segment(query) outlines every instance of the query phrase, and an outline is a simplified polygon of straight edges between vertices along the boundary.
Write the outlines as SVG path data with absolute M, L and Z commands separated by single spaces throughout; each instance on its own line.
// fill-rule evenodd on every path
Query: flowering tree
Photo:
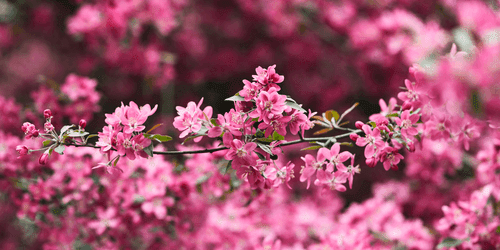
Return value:
M 115 249 L 486 249 L 500 248 L 499 192 L 500 138 L 499 99 L 500 17 L 497 10 L 500 3 L 476 1 L 388 1 L 384 2 L 342 1 L 255 1 L 213 2 L 148 0 L 136 1 L 70 2 L 71 11 L 63 11 L 62 5 L 41 2 L 29 7 L 21 3 L 2 2 L 9 14 L 2 17 L 0 46 L 5 54 L 4 84 L 1 89 L 16 98 L 0 97 L 0 174 L 2 222 L 7 230 L 19 232 L 0 239 L 3 245 L 50 249 L 84 248 Z M 28 103 L 24 92 L 29 91 L 33 103 L 23 108 L 18 102 Z M 68 52 L 68 44 L 78 45 L 80 50 Z M 232 82 L 225 87 L 210 85 L 226 81 Z M 365 195 L 360 199 L 351 199 L 349 195 Z M 49 43 L 58 38 L 59 47 Z M 20 71 L 19 62 L 28 67 Z M 56 59 L 68 62 L 59 66 Z M 56 35 L 46 38 L 47 31 Z

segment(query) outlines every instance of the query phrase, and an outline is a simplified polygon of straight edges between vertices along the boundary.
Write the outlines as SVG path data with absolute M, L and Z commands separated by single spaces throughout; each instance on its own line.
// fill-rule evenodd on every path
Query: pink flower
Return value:
M 258 122 L 263 119 L 267 123 L 268 123 L 277 116 L 281 116 L 283 112 L 286 108 L 285 102 L 287 97 L 284 95 L 279 95 L 274 87 L 268 90 L 270 91 L 262 91 L 259 95 L 258 99 L 256 101 L 257 106 L 256 110 L 250 113 L 250 117 L 255 118 L 259 118 Z
M 312 175 L 316 172 L 316 170 L 322 169 L 323 164 L 326 159 L 328 154 L 329 154 L 328 149 L 324 148 L 322 148 L 318 151 L 317 158 L 316 160 L 312 155 L 308 154 L 304 157 L 300 158 L 305 162 L 305 166 L 302 166 L 300 180 L 300 182 L 304 182 L 304 181 L 308 180 L 307 186 L 307 190 L 309 188 Z
M 402 136 L 405 137 L 414 136 L 418 134 L 418 130 L 413 126 L 419 119 L 419 114 L 411 114 L 410 116 L 410 110 L 406 110 L 402 112 L 401 117 L 402 118 L 396 117 L 395 116 L 395 120 L 398 126 L 400 127 Z
M 380 153 L 381 157 L 381 162 L 383 162 L 384 168 L 387 172 L 390 169 L 397 170 L 398 168 L 397 164 L 401 161 L 400 160 L 404 159 L 404 157 L 400 154 L 399 153 L 397 149 L 389 146 L 388 146 L 384 148 L 383 148 Z
M 341 168 L 345 168 L 344 164 L 342 163 L 349 159 L 353 155 L 351 153 L 346 151 L 342 152 L 340 152 L 340 145 L 339 143 L 335 143 L 329 151 L 322 148 L 318 151 L 318 155 L 319 155 L 321 150 L 321 153 L 330 161 L 327 165 L 327 170 L 331 172 L 332 171 L 334 170 L 334 167 Z
M 284 76 L 280 75 L 277 74 L 275 70 L 276 65 L 271 65 L 273 66 L 269 66 L 267 70 L 261 67 L 260 66 L 256 68 L 256 71 L 257 75 L 253 75 L 253 80 L 259 83 L 265 87 L 264 91 L 265 90 L 267 90 L 272 87 L 277 88 L 275 89 L 280 90 L 280 87 L 276 84 L 284 81 Z
M 261 85 L 255 82 L 251 82 L 247 80 L 243 80 L 243 82 L 245 85 L 243 89 L 244 90 L 239 91 L 240 96 L 244 97 L 245 99 L 245 101 L 249 101 L 253 99 L 257 99 L 258 96 L 262 87 Z
M 212 107 L 208 106 L 202 111 L 201 111 L 200 107 L 203 101 L 203 97 L 197 105 L 193 102 L 189 102 L 186 108 L 179 106 L 176 107 L 178 114 L 178 116 L 174 118 L 173 126 L 182 132 L 178 138 L 184 138 L 190 133 L 196 133 L 202 128 L 203 122 L 206 122 L 208 127 L 210 122 L 209 120 L 212 115 Z M 201 140 L 201 136 L 194 139 L 195 142 L 199 142 Z
M 318 186 L 325 186 L 332 190 L 336 190 L 342 192 L 346 191 L 346 187 L 342 184 L 345 183 L 347 179 L 347 175 L 344 173 L 338 171 L 333 173 L 319 169 L 317 175 L 317 180 L 315 180 L 314 184 Z M 323 192 L 325 191 L 324 189 Z
M 421 95 L 419 91 L 418 90 L 417 92 L 416 83 L 409 81 L 411 80 L 405 79 L 405 84 L 407 91 L 398 93 L 398 98 L 405 102 L 410 104 L 414 107 L 418 107 L 420 104 L 420 95 Z
M 20 157 L 28 154 L 29 152 L 29 148 L 26 146 L 22 145 L 18 145 L 16 148 L 16 150 L 19 154 L 19 157 L 17 158 L 21 158 Z
M 371 126 L 366 124 L 362 125 L 363 126 L 361 127 L 365 134 L 365 137 L 359 137 L 357 138 L 356 145 L 361 147 L 366 146 L 364 153 L 365 157 L 368 158 L 373 157 L 376 151 L 375 150 L 380 148 L 384 146 L 384 143 L 381 138 L 379 128 L 375 128 L 372 132 Z
M 97 234 L 99 235 L 103 234 L 106 229 L 109 228 L 115 228 L 119 225 L 120 219 L 116 217 L 116 210 L 113 206 L 104 211 L 101 207 L 97 208 L 97 214 L 98 220 L 89 222 L 88 226 L 91 228 L 95 229 Z
M 131 101 L 128 107 L 126 105 L 124 112 L 121 114 L 120 119 L 121 124 L 124 125 L 123 132 L 128 133 L 137 132 L 142 132 L 145 128 L 144 123 L 148 117 L 155 113 L 158 106 L 156 105 L 152 110 L 149 104 L 147 104 L 139 109 L 139 107 L 135 103 Z
M 265 130 L 265 136 L 266 138 L 270 135 L 275 131 L 279 134 L 285 136 L 286 134 L 286 127 L 291 118 L 290 116 L 282 116 L 284 117 L 276 118 L 274 119 L 269 121 L 269 123 L 267 123 L 263 122 L 259 124 L 258 128 L 262 130 L 266 129 Z
M 307 125 L 308 117 L 303 113 L 296 109 L 292 109 L 291 113 L 288 114 L 291 118 L 288 124 L 290 131 L 293 135 L 295 135 L 299 132 L 300 128 L 306 125 Z
M 243 142 L 237 139 L 235 139 L 230 143 L 230 148 L 226 154 L 225 157 L 226 160 L 233 160 L 233 164 L 240 165 L 252 166 L 256 165 L 256 157 L 257 157 L 253 152 L 257 146 L 257 144 L 253 142 L 248 142 L 250 143 L 243 144 Z
M 347 178 L 349 181 L 349 185 L 350 189 L 352 189 L 353 177 L 355 173 L 359 174 L 361 170 L 359 169 L 359 165 L 354 166 L 354 156 L 356 155 L 351 155 L 351 164 L 347 167 L 346 167 L 342 164 L 337 165 L 337 168 L 340 172 L 345 173 L 347 174 Z

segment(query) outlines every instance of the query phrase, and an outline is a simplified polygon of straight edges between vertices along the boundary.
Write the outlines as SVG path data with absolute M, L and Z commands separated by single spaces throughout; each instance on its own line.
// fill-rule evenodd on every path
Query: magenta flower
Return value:
M 405 84 L 407 91 L 398 93 L 398 98 L 406 103 L 408 103 L 415 107 L 420 103 L 420 94 L 417 90 L 416 85 L 416 83 L 409 81 L 411 80 L 405 79 Z
M 203 122 L 206 122 L 208 127 L 209 120 L 212 115 L 212 107 L 208 106 L 202 111 L 201 111 L 200 107 L 203 101 L 203 97 L 197 105 L 193 102 L 189 102 L 186 108 L 178 106 L 176 108 L 178 112 L 178 116 L 174 118 L 173 126 L 182 132 L 179 137 L 182 138 L 186 137 L 190 133 L 196 133 L 202 128 Z M 195 142 L 199 142 L 201 140 L 201 136 L 194 139 Z
M 220 126 L 215 126 L 209 129 L 210 130 L 206 133 L 209 137 L 214 138 L 219 136 L 223 133 L 224 133 L 223 137 L 223 141 L 224 145 L 229 145 L 233 139 L 233 135 L 236 136 L 241 136 L 242 134 L 240 130 L 239 132 L 239 125 L 232 122 L 230 113 L 225 113 L 224 116 L 220 114 L 218 114 L 217 122 Z
M 245 98 L 245 101 L 251 101 L 252 99 L 256 99 L 258 96 L 262 87 L 261 85 L 255 82 L 251 82 L 247 80 L 243 80 L 243 82 L 245 85 L 243 89 L 244 90 L 239 91 L 239 95 Z
M 113 207 L 111 207 L 104 211 L 102 208 L 97 208 L 97 214 L 98 220 L 89 222 L 88 226 L 91 228 L 95 229 L 97 234 L 99 235 L 103 234 L 106 229 L 109 228 L 115 228 L 119 225 L 120 219 L 116 217 L 116 209 Z
M 127 107 L 126 105 L 124 112 L 121 114 L 120 119 L 121 124 L 124 125 L 123 132 L 125 133 L 140 132 L 145 129 L 144 123 L 148 117 L 155 113 L 157 108 L 157 104 L 152 110 L 149 104 L 147 104 L 140 108 L 135 103 L 131 101 Z
M 277 88 L 275 89 L 280 90 L 280 87 L 276 84 L 284 81 L 284 76 L 280 75 L 277 74 L 275 70 L 276 65 L 268 66 L 268 70 L 261 67 L 260 66 L 256 68 L 256 71 L 257 75 L 253 75 L 253 80 L 259 83 L 264 86 L 265 86 L 265 90 L 266 90 L 272 87 Z
M 383 148 L 380 153 L 381 155 L 381 162 L 383 162 L 384 168 L 387 172 L 390 169 L 397 170 L 398 168 L 397 164 L 401 161 L 400 160 L 404 159 L 404 157 L 400 154 L 399 153 L 397 149 L 389 146 Z
M 322 169 L 322 167 L 329 153 L 328 149 L 324 148 L 321 148 L 318 152 L 316 160 L 312 155 L 308 154 L 304 157 L 300 158 L 305 162 L 305 166 L 302 166 L 300 179 L 300 182 L 304 182 L 304 181 L 308 180 L 307 186 L 307 190 L 309 188 L 310 184 L 311 178 L 316 172 L 316 170 Z
M 308 117 L 303 113 L 298 110 L 294 109 L 293 108 L 290 114 L 289 112 L 289 115 L 291 118 L 288 124 L 290 131 L 293 135 L 296 135 L 299 131 L 301 127 L 305 126 L 308 120 Z
M 366 146 L 364 153 L 365 157 L 368 158 L 373 157 L 376 151 L 375 150 L 380 148 L 384 146 L 384 143 L 381 138 L 379 129 L 377 128 L 376 127 L 373 131 L 370 126 L 366 124 L 362 125 L 363 126 L 361 127 L 365 134 L 365 137 L 358 137 L 356 143 L 356 145 L 362 147 Z
M 29 148 L 27 146 L 23 145 L 19 145 L 16 147 L 16 151 L 20 154 L 19 155 L 18 159 L 19 158 L 22 156 L 27 155 L 29 152 Z
M 352 188 L 353 178 L 354 174 L 359 174 L 361 170 L 359 169 L 359 165 L 354 166 L 354 159 L 355 155 L 351 155 L 351 163 L 350 165 L 346 167 L 342 164 L 339 164 L 337 167 L 340 172 L 345 173 L 347 174 L 347 178 L 349 182 L 349 186 L 351 190 Z
M 256 101 L 257 106 L 256 110 L 250 113 L 250 117 L 255 118 L 259 118 L 259 122 L 263 119 L 267 123 L 268 123 L 277 116 L 280 116 L 286 108 L 285 102 L 287 97 L 284 95 L 279 95 L 274 87 L 268 91 L 262 91 L 259 95 L 258 99 Z
M 265 130 L 265 135 L 266 139 L 269 135 L 271 135 L 273 131 L 275 131 L 279 134 L 285 136 L 286 134 L 286 127 L 291 118 L 290 116 L 285 116 L 272 120 L 268 123 L 263 122 L 259 124 L 258 128 L 262 130 L 266 129 Z
M 230 148 L 226 154 L 225 157 L 226 160 L 233 160 L 233 164 L 238 165 L 254 166 L 256 163 L 256 157 L 257 157 L 253 152 L 257 146 L 257 144 L 253 142 L 248 142 L 250 143 L 243 144 L 243 142 L 237 139 L 235 139 L 230 143 Z
M 331 190 L 336 190 L 342 192 L 346 191 L 346 187 L 342 184 L 345 183 L 347 179 L 347 175 L 344 173 L 338 171 L 333 173 L 320 169 L 317 174 L 317 178 L 314 183 L 315 185 L 320 186 L 325 186 L 329 188 Z M 323 189 L 324 193 L 325 189 Z
M 418 130 L 413 126 L 419 119 L 419 114 L 411 114 L 410 116 L 410 110 L 406 110 L 402 112 L 401 117 L 402 118 L 396 117 L 395 116 L 395 120 L 398 126 L 400 127 L 401 131 L 401 135 L 404 137 L 414 136 L 418 134 Z
M 338 169 L 340 167 L 338 166 L 345 168 L 344 164 L 342 163 L 349 159 L 353 155 L 351 153 L 346 151 L 342 152 L 340 152 L 340 145 L 339 143 L 335 143 L 330 150 L 322 151 L 322 149 L 318 150 L 318 154 L 319 156 L 320 152 L 331 162 L 327 164 L 327 171 L 333 172 L 335 165 Z

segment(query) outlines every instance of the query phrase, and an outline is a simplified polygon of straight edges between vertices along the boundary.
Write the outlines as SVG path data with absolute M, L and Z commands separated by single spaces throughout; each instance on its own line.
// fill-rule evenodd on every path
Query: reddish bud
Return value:
M 415 145 L 413 141 L 411 141 L 407 143 L 409 153 L 410 152 L 414 152 L 415 150 Z
M 365 124 L 363 122 L 359 121 L 358 120 L 355 124 L 355 127 L 358 129 L 362 129 L 362 126 Z
M 49 155 L 48 153 L 44 153 L 40 156 L 39 160 L 39 164 L 44 165 L 47 163 Z
M 405 110 L 410 110 L 412 108 L 412 104 L 411 104 L 408 102 L 404 102 L 402 106 L 402 110 L 404 111 Z
M 359 135 L 354 133 L 353 133 L 349 135 L 350 139 L 354 141 L 358 141 L 357 140 L 359 137 Z
M 377 163 L 376 159 L 373 157 L 369 158 L 367 158 L 366 161 L 366 163 L 368 166 L 374 168 Z
M 87 124 L 86 120 L 85 119 L 81 119 L 79 122 L 79 126 L 81 129 L 85 129 L 85 128 Z
M 50 109 L 45 109 L 43 113 L 46 120 L 47 119 L 48 119 L 52 117 L 52 114 Z
M 392 138 L 394 133 L 393 132 L 389 132 L 388 135 L 389 138 Z
M 32 137 L 36 137 L 35 138 L 39 136 L 39 131 L 38 130 L 34 130 L 32 133 Z
M 24 122 L 22 126 L 22 131 L 26 134 L 28 133 L 29 129 L 32 124 L 28 122 Z
M 16 148 L 16 150 L 19 154 L 21 156 L 27 155 L 29 153 L 29 149 L 26 146 L 22 145 L 18 145 Z

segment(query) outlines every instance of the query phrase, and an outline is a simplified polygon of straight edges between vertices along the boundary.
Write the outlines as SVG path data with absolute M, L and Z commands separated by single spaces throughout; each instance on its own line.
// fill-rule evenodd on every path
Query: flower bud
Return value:
M 43 113 L 44 113 L 45 120 L 46 119 L 48 119 L 52 117 L 52 114 L 50 109 L 45 109 Z
M 355 133 L 353 133 L 349 135 L 350 139 L 354 141 L 358 141 L 357 140 L 359 137 L 359 135 Z
M 404 102 L 402 106 L 402 110 L 404 111 L 405 110 L 410 110 L 412 108 L 412 104 L 411 104 L 408 102 Z
M 374 168 L 377 163 L 376 159 L 373 157 L 368 158 L 366 159 L 366 163 L 368 166 Z
M 29 129 L 32 124 L 28 122 L 24 122 L 21 128 L 22 128 L 22 131 L 26 134 L 28 133 Z
M 81 119 L 79 122 L 79 126 L 81 129 L 85 129 L 85 128 L 87 124 L 86 120 L 85 119 Z
M 39 136 L 39 131 L 38 130 L 34 130 L 32 133 L 32 137 L 36 137 L 35 138 Z
M 413 141 L 411 141 L 407 143 L 409 153 L 410 152 L 414 152 L 415 150 L 415 145 Z
M 359 121 L 358 120 L 355 124 L 355 127 L 358 129 L 362 129 L 362 126 L 365 124 L 363 122 Z
M 44 125 L 45 132 L 48 133 L 50 133 L 53 129 L 54 131 L 54 126 L 49 122 L 46 122 Z
M 389 138 L 392 138 L 394 133 L 395 132 L 389 132 L 388 135 Z
M 29 152 L 29 148 L 28 150 L 27 146 L 23 145 L 18 145 L 16 148 L 16 150 L 19 154 L 21 156 L 27 155 Z
M 47 163 L 49 155 L 48 153 L 44 153 L 40 156 L 39 160 L 39 164 L 44 165 Z

